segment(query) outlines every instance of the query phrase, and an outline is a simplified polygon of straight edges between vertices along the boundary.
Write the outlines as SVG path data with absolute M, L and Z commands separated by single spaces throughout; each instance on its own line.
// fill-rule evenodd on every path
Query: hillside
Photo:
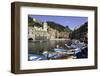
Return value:
M 71 32 L 71 30 L 68 26 L 64 27 L 63 25 L 56 23 L 52 21 L 47 21 L 48 26 L 51 28 L 56 30 L 60 32 Z M 28 25 L 31 26 L 43 27 L 43 22 L 42 22 L 38 20 L 32 20 L 34 19 L 28 16 Z
M 71 28 L 70 30 L 68 26 L 66 27 L 65 27 L 62 25 L 54 22 L 48 21 L 47 22 L 48 26 L 49 26 L 54 29 L 58 30 L 60 32 L 71 32 Z

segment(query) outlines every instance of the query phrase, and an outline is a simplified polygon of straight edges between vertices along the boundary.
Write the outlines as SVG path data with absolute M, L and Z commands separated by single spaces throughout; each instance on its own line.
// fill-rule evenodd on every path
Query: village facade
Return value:
M 28 26 L 28 37 L 29 41 L 30 39 L 34 41 L 39 40 L 48 40 L 61 39 L 68 39 L 69 37 L 69 33 L 67 32 L 59 32 L 58 30 L 54 29 L 49 26 L 48 26 L 47 22 L 42 22 L 33 18 L 33 22 L 37 22 L 41 25 L 43 26 L 39 26 L 38 28 L 38 26 L 34 24 L 30 26 Z

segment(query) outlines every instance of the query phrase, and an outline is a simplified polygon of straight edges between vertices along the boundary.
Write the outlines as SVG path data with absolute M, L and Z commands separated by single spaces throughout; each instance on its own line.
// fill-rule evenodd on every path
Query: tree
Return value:
M 28 17 L 28 23 L 33 23 L 33 17 L 32 19 L 29 15 Z

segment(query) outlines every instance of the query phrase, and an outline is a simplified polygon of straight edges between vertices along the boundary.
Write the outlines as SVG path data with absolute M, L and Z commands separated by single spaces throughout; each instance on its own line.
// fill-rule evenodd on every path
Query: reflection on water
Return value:
M 28 44 L 29 42 L 28 47 L 28 60 L 31 61 L 44 60 L 59 59 L 66 59 L 70 58 L 68 59 L 73 58 L 71 59 L 75 58 L 79 58 L 77 59 L 82 58 L 88 58 L 88 48 L 87 44 L 83 43 L 85 42 L 81 42 L 78 40 L 73 40 L 75 41 L 71 40 L 50 40 L 46 41 L 29 41 Z
M 40 52 L 47 51 L 51 51 L 49 50 L 53 49 L 58 45 L 60 46 L 58 47 L 65 48 L 65 43 L 68 41 L 64 40 L 49 40 L 47 41 L 36 41 L 32 42 L 34 41 L 29 41 L 28 47 L 29 53 L 33 53 L 38 54 Z

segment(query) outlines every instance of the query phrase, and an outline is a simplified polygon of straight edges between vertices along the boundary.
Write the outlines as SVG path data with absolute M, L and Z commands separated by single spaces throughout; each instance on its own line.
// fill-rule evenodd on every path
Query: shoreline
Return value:
M 39 42 L 44 41 L 56 40 L 71 40 L 69 39 L 52 39 L 48 40 L 29 40 L 27 41 L 32 41 L 34 42 L 41 41 Z
M 49 39 L 52 40 L 71 40 L 69 39 Z

